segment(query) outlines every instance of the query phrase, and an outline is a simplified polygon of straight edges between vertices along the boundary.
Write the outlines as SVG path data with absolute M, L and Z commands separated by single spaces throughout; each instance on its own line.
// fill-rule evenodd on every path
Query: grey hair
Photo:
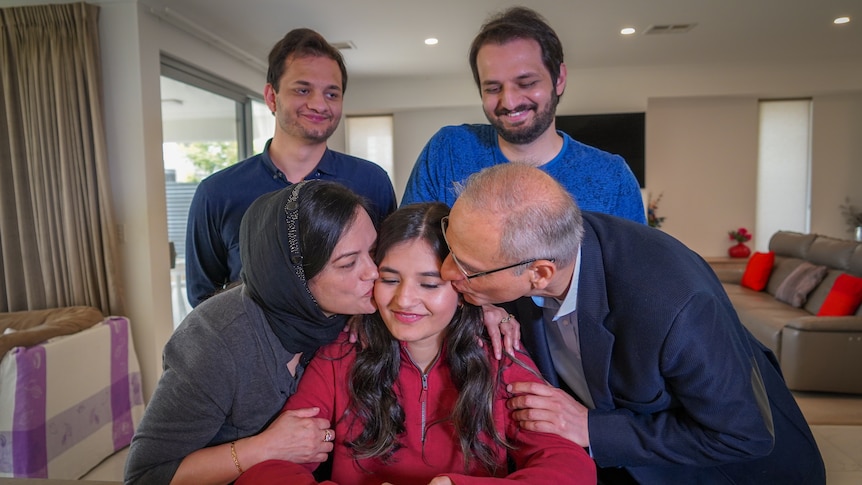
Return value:
M 582 213 L 571 195 L 548 174 L 528 164 L 519 162 L 509 162 L 487 168 L 470 176 L 460 191 L 458 199 L 472 209 L 495 217 L 502 226 L 499 256 L 505 260 L 516 261 L 532 258 L 543 259 L 554 259 L 557 266 L 564 267 L 573 264 L 584 235 Z M 524 271 L 523 266 L 516 271 Z

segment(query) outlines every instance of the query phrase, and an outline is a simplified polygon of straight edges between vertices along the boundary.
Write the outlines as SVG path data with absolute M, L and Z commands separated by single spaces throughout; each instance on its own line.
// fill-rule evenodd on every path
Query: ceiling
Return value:
M 469 70 L 466 58 L 470 42 L 488 15 L 518 3 L 540 11 L 562 39 L 568 69 L 609 68 L 663 65 L 832 61 L 862 62 L 862 0 L 527 0 L 521 1 L 495 0 L 141 0 L 155 14 L 189 31 L 200 29 L 218 34 L 215 42 L 225 41 L 222 47 L 265 71 L 267 53 L 273 44 L 292 28 L 308 27 L 318 31 L 331 42 L 351 42 L 356 48 L 343 51 L 351 78 L 465 75 Z M 697 24 L 687 33 L 643 34 L 652 25 Z M 835 26 L 831 21 L 838 16 L 851 16 L 851 23 Z M 618 34 L 622 27 L 634 27 L 638 33 L 627 37 Z M 425 46 L 425 37 L 439 37 L 437 46 Z

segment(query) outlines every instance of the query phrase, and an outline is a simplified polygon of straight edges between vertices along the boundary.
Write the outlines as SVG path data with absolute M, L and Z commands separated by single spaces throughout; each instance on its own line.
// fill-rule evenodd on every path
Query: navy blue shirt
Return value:
M 229 283 L 239 280 L 241 267 L 239 247 L 239 230 L 242 217 L 252 202 L 262 195 L 292 185 L 276 167 L 268 154 L 271 138 L 261 153 L 217 172 L 203 180 L 197 188 L 190 206 L 186 239 L 186 280 L 189 303 L 194 307 Z M 395 192 L 387 174 L 381 167 L 371 162 L 327 149 L 316 168 L 307 176 L 306 180 L 319 179 L 339 182 L 370 201 L 373 213 L 372 218 L 378 223 L 396 208 Z

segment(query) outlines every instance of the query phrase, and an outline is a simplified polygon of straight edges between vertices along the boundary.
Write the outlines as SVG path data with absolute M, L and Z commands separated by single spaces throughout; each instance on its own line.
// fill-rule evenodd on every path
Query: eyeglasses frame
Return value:
M 519 262 L 495 269 L 469 274 L 458 259 L 453 252 L 446 236 L 446 228 L 447 230 L 449 216 L 444 216 L 441 220 L 441 229 L 444 241 L 447 246 L 450 255 L 456 266 L 465 278 L 468 281 L 475 278 L 484 276 L 516 267 L 527 264 L 530 264 L 542 259 L 554 262 L 555 258 L 530 258 Z

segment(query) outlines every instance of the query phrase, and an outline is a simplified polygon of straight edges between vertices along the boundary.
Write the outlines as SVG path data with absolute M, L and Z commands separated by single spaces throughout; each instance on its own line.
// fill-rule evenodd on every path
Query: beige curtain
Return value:
M 115 232 L 112 214 L 102 104 L 102 94 L 98 31 L 98 7 L 82 3 L 0 9 L 0 177 L 0 266 L 3 276 L 0 286 L 0 312 L 41 309 L 77 305 L 94 306 L 106 314 L 123 314 Z

